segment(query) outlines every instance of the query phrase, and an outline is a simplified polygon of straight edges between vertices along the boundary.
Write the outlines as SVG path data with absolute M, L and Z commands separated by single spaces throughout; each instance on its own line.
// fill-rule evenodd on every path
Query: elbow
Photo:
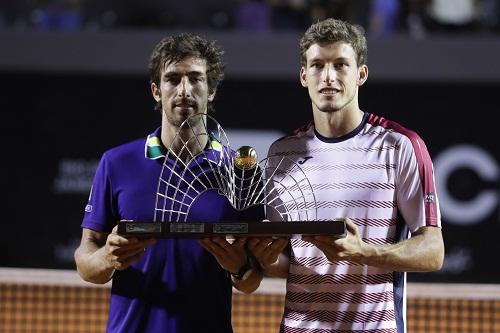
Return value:
M 427 268 L 428 273 L 429 272 L 433 272 L 441 270 L 444 260 L 444 254 L 443 256 L 437 257 L 433 260 L 432 260 Z
M 441 233 L 438 242 L 436 242 L 437 244 L 435 252 L 435 258 L 433 267 L 433 271 L 439 271 L 443 267 L 445 256 L 445 250 L 444 243 Z
M 441 270 L 441 269 L 443 265 L 445 256 L 444 246 L 442 243 L 433 251 L 431 259 L 427 261 L 427 264 L 426 271 L 431 272 L 437 271 Z
M 425 230 L 426 240 L 423 244 L 427 250 L 425 255 L 425 265 L 423 265 L 422 270 L 429 272 L 439 271 L 443 266 L 445 256 L 445 252 L 444 241 L 442 235 L 441 229 L 437 228 L 428 228 Z
M 435 258 L 434 263 L 432 269 L 432 271 L 440 271 L 443 265 L 445 256 L 444 251 L 444 247 L 438 251 L 438 252 Z

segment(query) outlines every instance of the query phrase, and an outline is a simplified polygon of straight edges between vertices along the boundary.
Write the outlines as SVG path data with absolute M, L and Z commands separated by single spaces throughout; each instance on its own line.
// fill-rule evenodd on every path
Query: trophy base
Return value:
M 247 237 L 280 237 L 299 238 L 303 235 L 326 235 L 341 238 L 346 236 L 346 227 L 344 219 L 336 219 L 328 221 L 305 221 L 283 222 L 218 222 L 214 223 L 208 222 L 144 222 L 125 220 L 119 221 L 118 226 L 118 233 L 125 236 L 167 238 L 198 238 L 218 236 Z

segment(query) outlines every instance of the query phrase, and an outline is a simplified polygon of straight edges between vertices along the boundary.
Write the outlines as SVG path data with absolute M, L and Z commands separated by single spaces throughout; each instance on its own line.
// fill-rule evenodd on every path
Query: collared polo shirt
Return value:
M 116 271 L 113 278 L 107 332 L 232 332 L 231 321 L 231 307 L 232 285 L 227 273 L 221 268 L 212 255 L 202 248 L 195 239 L 159 239 L 155 244 L 147 248 L 143 257 L 123 271 Z M 110 149 L 104 153 L 98 166 L 81 227 L 100 232 L 110 232 L 119 220 L 153 221 L 158 181 L 165 158 L 166 149 L 162 146 L 160 138 L 161 128 L 147 137 Z M 201 201 L 193 206 L 187 220 L 223 221 L 237 219 L 240 213 L 234 210 L 227 199 L 213 191 L 208 191 Z M 205 154 L 210 159 L 211 154 Z M 168 172 L 164 167 L 163 173 Z

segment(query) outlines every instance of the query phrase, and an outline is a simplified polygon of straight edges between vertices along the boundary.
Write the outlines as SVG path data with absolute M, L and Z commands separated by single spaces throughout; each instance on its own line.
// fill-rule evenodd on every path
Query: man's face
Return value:
M 168 63 L 162 70 L 159 88 L 153 82 L 151 86 L 152 94 L 156 101 L 161 101 L 163 116 L 166 120 L 168 124 L 179 127 L 189 116 L 200 113 L 206 113 L 208 102 L 213 100 L 215 96 L 215 92 L 209 92 L 206 71 L 206 60 L 194 57 L 188 57 L 176 63 Z
M 357 107 L 357 94 L 358 86 L 362 85 L 366 80 L 368 73 L 367 65 L 362 65 L 358 68 L 356 60 L 356 54 L 350 44 L 340 41 L 333 43 L 320 45 L 316 44 L 311 45 L 306 52 L 306 66 L 301 68 L 300 76 L 302 85 L 307 88 L 313 105 L 313 111 L 329 112 L 333 112 L 341 110 L 348 110 L 352 107 Z

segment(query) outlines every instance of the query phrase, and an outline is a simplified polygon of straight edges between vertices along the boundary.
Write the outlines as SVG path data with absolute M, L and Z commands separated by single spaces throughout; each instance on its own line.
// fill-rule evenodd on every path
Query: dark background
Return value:
M 159 124 L 160 116 L 153 110 L 147 77 L 130 75 L 117 77 L 111 76 L 5 72 L 0 75 L 2 120 L 1 124 L 3 160 L 1 186 L 2 190 L 3 240 L 0 244 L 1 266 L 18 267 L 73 268 L 71 256 L 80 236 L 79 226 L 88 193 L 56 193 L 54 183 L 60 172 L 59 164 L 61 160 L 96 161 L 105 149 L 149 133 Z M 360 91 L 360 103 L 363 110 L 383 115 L 417 131 L 426 141 L 431 157 L 455 143 L 467 143 L 477 145 L 488 151 L 498 160 L 498 137 L 495 118 L 500 83 L 440 83 L 368 82 Z M 310 120 L 310 105 L 306 90 L 295 80 L 228 79 L 221 85 L 216 102 L 216 116 L 225 128 L 278 129 L 286 133 Z M 500 270 L 495 263 L 500 247 L 498 240 L 500 229 L 497 207 L 487 219 L 471 227 L 456 226 L 444 220 L 444 234 L 447 251 L 466 248 L 472 261 L 469 267 L 457 273 L 453 271 L 428 274 L 410 274 L 408 279 L 421 281 L 474 282 L 499 282 Z M 498 190 L 498 183 L 482 183 L 478 176 L 468 170 L 458 170 L 448 184 L 451 192 L 460 200 L 469 200 L 485 188 Z
M 266 130 L 287 133 L 311 120 L 311 108 L 307 93 L 298 80 L 299 65 L 298 40 L 311 22 L 327 17 L 342 18 L 359 25 L 368 35 L 370 73 L 368 81 L 360 90 L 360 105 L 363 110 L 384 116 L 416 131 L 424 140 L 435 163 L 436 174 L 444 183 L 438 190 L 441 206 L 446 252 L 445 264 L 440 272 L 408 275 L 409 281 L 500 283 L 500 268 L 497 263 L 500 252 L 500 163 L 497 111 L 500 100 L 500 0 L 479 0 L 469 21 L 459 25 L 451 24 L 429 9 L 432 1 L 357 1 L 185 0 L 181 2 L 160 0 L 128 1 L 92 0 L 1 0 L 0 5 L 0 133 L 1 137 L 0 210 L 1 217 L 0 266 L 74 269 L 73 253 L 79 242 L 80 225 L 97 161 L 106 149 L 150 133 L 159 125 L 160 116 L 154 109 L 147 76 L 147 63 L 153 46 L 164 36 L 189 31 L 217 41 L 225 48 L 226 77 L 219 89 L 215 104 L 217 119 L 226 130 Z M 469 165 L 450 160 L 459 156 L 455 149 L 471 147 L 489 159 L 489 164 L 478 155 L 464 156 Z M 439 177 L 443 160 L 451 163 L 452 171 L 445 177 Z M 492 198 L 492 205 L 479 207 L 476 201 L 485 196 Z M 461 222 L 449 212 L 471 217 Z

